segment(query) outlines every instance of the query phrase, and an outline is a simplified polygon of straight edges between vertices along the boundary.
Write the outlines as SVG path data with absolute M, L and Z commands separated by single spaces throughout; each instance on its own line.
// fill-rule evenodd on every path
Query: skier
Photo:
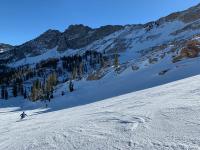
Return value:
M 24 119 L 27 115 L 27 113 L 26 115 L 24 111 L 22 114 L 20 114 L 21 119 Z

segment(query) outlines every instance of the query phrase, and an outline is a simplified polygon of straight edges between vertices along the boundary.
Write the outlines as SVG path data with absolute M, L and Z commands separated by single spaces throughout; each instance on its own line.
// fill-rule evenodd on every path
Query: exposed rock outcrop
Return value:
M 198 56 L 200 52 L 200 42 L 196 40 L 191 40 L 193 41 L 188 41 L 185 47 L 181 49 L 180 54 L 172 60 L 174 61 L 172 62 L 176 62 L 179 61 L 184 58 L 193 58 L 198 57 Z

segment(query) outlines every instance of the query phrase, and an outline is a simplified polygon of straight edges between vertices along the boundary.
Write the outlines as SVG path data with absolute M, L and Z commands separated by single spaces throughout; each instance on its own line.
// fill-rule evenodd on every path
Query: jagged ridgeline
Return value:
M 63 32 L 61 32 L 57 30 L 49 30 L 44 33 L 35 39 L 27 42 L 21 45 L 12 47 L 9 47 L 9 52 L 8 50 L 3 53 L 0 54 L 0 61 L 3 62 L 3 61 L 6 63 L 16 61 L 24 58 L 28 56 L 35 56 L 40 55 L 44 53 L 48 50 L 52 49 L 56 47 L 57 50 L 61 52 L 66 51 L 70 49 L 74 49 L 72 50 L 83 48 L 87 46 L 95 41 L 100 40 L 109 35 L 124 28 L 123 26 L 110 26 L 112 25 L 105 26 L 95 29 L 93 29 L 87 26 L 81 25 L 71 25 Z M 6 55 L 8 57 L 2 57 Z M 87 49 L 90 50 L 92 49 Z

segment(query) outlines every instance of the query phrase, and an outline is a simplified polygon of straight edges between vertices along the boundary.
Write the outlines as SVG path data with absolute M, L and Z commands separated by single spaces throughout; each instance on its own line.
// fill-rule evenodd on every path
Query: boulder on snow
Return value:
M 164 70 L 160 72 L 159 71 L 159 75 L 163 75 L 167 73 L 170 69 L 165 69 L 167 70 Z

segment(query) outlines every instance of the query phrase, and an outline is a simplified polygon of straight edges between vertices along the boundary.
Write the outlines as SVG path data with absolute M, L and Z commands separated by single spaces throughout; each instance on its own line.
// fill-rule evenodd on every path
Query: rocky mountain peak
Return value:
M 43 39 L 48 39 L 54 36 L 60 36 L 61 34 L 62 33 L 58 30 L 54 30 L 50 29 L 48 30 L 42 34 L 37 38 L 34 40 Z
M 60 36 L 61 36 L 61 32 L 57 30 L 53 30 L 52 29 L 48 30 L 41 35 L 37 38 L 33 40 L 33 43 L 37 43 L 35 44 L 40 45 L 43 47 L 47 49 L 51 49 L 55 47 L 56 47 L 58 41 Z
M 79 30 L 82 30 L 89 31 L 93 29 L 87 26 L 82 25 L 84 24 L 74 24 L 76 25 L 71 25 L 68 27 L 69 28 L 64 31 L 67 32 L 75 32 L 76 33 L 81 31 Z
M 65 31 L 60 38 L 58 45 L 58 50 L 62 50 L 61 51 L 69 49 L 73 49 L 82 48 L 93 42 L 102 38 L 119 30 L 123 29 L 123 26 L 113 26 L 109 25 L 107 26 L 103 26 L 99 28 L 95 29 L 89 28 L 91 27 L 86 26 L 79 24 L 81 25 L 72 25 L 66 30 Z

